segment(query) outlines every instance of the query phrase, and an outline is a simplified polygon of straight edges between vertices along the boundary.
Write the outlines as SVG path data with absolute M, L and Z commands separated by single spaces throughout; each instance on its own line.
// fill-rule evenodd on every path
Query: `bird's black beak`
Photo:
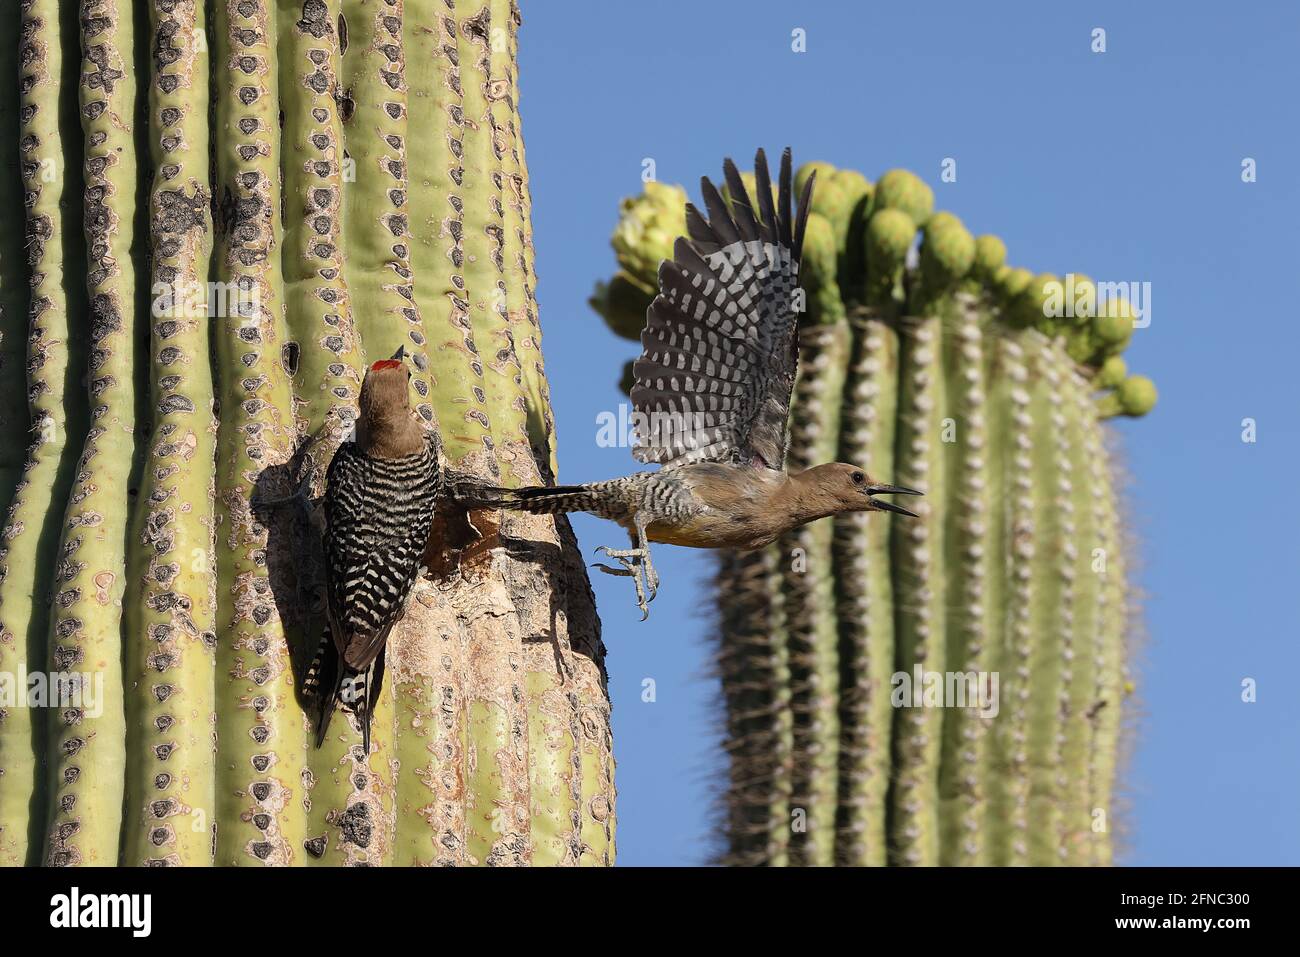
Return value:
M 923 495 L 921 491 L 899 486 L 879 484 L 867 486 L 868 496 L 874 496 L 878 494 L 892 494 Z M 913 517 L 919 517 L 918 514 L 902 506 L 890 502 L 880 501 L 872 497 L 871 502 L 876 509 L 888 511 Z
M 392 356 L 391 359 L 401 361 L 406 358 L 406 353 L 404 345 L 401 345 Z

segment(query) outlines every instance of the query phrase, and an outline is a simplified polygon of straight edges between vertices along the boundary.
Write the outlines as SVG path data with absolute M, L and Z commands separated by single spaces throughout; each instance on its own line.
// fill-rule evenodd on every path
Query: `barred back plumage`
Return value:
M 369 751 L 369 729 L 373 706 L 382 689 L 385 644 L 392 627 L 400 619 L 419 571 L 431 527 L 442 478 L 436 439 L 430 433 L 421 451 L 394 459 L 366 456 L 353 442 L 342 443 L 329 466 L 325 502 L 326 521 L 327 629 L 307 679 L 307 691 L 324 692 L 317 746 L 322 742 L 334 707 L 340 700 L 353 707 L 362 723 L 365 748 Z

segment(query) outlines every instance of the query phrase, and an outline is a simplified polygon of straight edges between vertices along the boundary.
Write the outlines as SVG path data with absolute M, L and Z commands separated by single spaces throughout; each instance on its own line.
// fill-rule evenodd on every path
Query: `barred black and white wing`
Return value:
M 648 310 L 641 357 L 635 362 L 631 398 L 637 415 L 635 456 L 639 461 L 675 465 L 689 462 L 730 460 L 776 469 L 784 466 L 790 401 L 798 362 L 798 268 L 812 185 L 811 176 L 798 205 L 797 219 L 792 210 L 791 152 L 787 148 L 782 155 L 777 201 L 774 205 L 766 157 L 760 148 L 755 159 L 757 213 L 732 161 L 724 161 L 724 172 L 733 207 L 730 211 L 708 178 L 701 181 L 708 220 L 691 204 L 686 205 L 689 238 L 676 241 L 673 260 L 660 264 L 659 293 Z
M 329 467 L 325 500 L 328 629 L 338 665 L 315 664 L 309 673 L 327 694 L 318 735 L 322 737 L 333 707 L 340 700 L 354 708 L 362 720 L 368 749 L 370 711 L 382 688 L 384 647 L 391 629 L 401 617 L 418 574 L 430 532 L 440 485 L 438 446 L 431 438 L 420 452 L 393 459 L 366 457 L 350 442 L 340 446 Z

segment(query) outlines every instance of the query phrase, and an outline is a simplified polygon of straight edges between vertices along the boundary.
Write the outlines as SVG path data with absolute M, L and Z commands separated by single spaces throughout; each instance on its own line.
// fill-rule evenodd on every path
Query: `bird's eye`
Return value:
M 859 471 L 856 471 L 851 474 L 851 481 L 856 485 L 862 485 L 865 480 L 865 476 L 863 472 Z

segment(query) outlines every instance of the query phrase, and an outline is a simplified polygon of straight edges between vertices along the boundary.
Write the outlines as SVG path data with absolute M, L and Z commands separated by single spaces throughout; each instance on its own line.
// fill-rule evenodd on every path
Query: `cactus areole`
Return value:
M 0 704 L 0 865 L 611 864 L 614 854 L 614 783 L 603 645 L 585 570 L 566 521 L 512 514 L 458 543 L 437 520 L 404 616 L 389 635 L 383 693 L 373 705 L 370 753 L 364 753 L 355 715 L 336 714 L 317 751 L 312 706 L 301 691 L 325 613 L 320 495 L 334 450 L 352 435 L 363 373 L 402 348 L 410 369 L 410 406 L 421 427 L 439 432 L 447 466 L 505 487 L 554 479 L 554 435 L 540 345 L 529 188 L 520 127 L 516 43 L 520 17 L 512 0 L 322 0 L 278 5 L 265 0 L 86 0 L 79 8 L 50 0 L 5 5 L 0 120 L 10 151 L 0 169 L 5 208 L 24 211 L 25 230 L 4 229 L 0 260 L 0 496 L 7 515 L 0 551 L 0 675 L 37 677 Z M 523 560 L 494 546 L 501 535 L 528 542 L 545 560 Z

